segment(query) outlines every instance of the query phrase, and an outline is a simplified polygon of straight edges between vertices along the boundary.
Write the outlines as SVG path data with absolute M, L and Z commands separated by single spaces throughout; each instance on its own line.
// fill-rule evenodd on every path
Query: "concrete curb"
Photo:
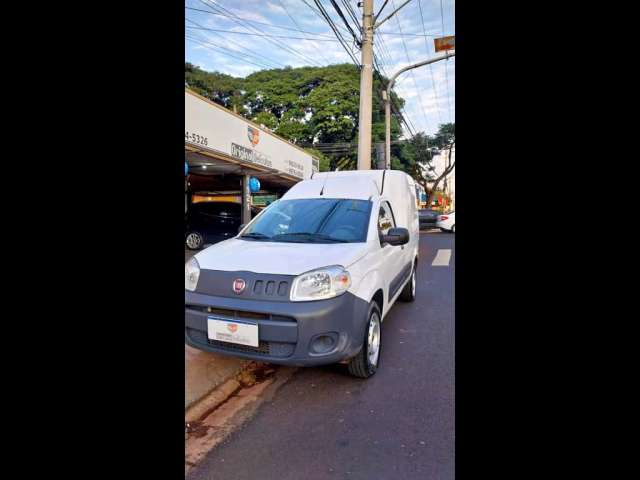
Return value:
M 214 410 L 228 399 L 232 395 L 240 389 L 241 385 L 234 377 L 216 388 L 204 397 L 187 408 L 185 415 L 185 423 L 191 423 L 197 421 L 203 418 L 205 415 Z
M 208 352 L 204 352 L 185 345 L 185 411 L 193 406 L 215 389 L 236 376 L 250 363 L 250 361 L 228 356 L 221 355 Z
M 265 402 L 272 401 L 276 391 L 291 378 L 297 369 L 289 367 L 274 367 L 267 364 L 253 363 L 250 368 L 246 368 L 234 379 L 230 380 L 221 386 L 187 412 L 187 432 L 185 432 L 185 475 L 192 469 L 214 448 L 253 417 L 261 405 Z M 267 377 L 254 375 L 260 370 L 268 375 Z

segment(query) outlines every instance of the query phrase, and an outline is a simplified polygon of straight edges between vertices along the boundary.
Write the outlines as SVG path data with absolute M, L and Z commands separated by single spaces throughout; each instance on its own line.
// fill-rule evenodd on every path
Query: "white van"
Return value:
M 381 324 L 396 300 L 413 301 L 415 297 L 419 236 L 419 223 L 416 205 L 416 191 L 413 179 L 402 171 L 374 170 L 320 173 L 292 187 L 281 199 L 270 205 L 239 231 L 238 235 L 199 252 L 185 264 L 185 337 L 188 344 L 199 349 L 267 362 L 297 366 L 346 363 L 351 374 L 365 379 L 376 372 L 380 356 Z

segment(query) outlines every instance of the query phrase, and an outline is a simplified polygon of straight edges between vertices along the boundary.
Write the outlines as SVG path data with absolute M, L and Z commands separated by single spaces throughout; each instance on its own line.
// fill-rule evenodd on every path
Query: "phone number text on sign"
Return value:
M 195 133 L 191 132 L 185 131 L 185 141 L 196 144 L 207 146 L 208 144 L 208 139 L 205 137 Z

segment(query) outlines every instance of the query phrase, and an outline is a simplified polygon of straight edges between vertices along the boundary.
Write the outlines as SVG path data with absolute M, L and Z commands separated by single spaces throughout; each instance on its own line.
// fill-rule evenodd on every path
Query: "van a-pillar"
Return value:
M 249 184 L 250 175 L 244 174 L 242 180 L 242 205 L 241 224 L 247 224 L 251 219 L 251 212 L 250 208 L 251 204 L 251 194 Z

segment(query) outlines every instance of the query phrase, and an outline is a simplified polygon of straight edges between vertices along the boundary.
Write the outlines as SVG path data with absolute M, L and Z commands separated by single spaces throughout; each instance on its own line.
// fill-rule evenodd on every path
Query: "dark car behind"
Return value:
M 419 221 L 420 229 L 437 228 L 436 225 L 438 218 L 438 212 L 428 209 L 420 209 L 419 212 Z
M 241 222 L 241 204 L 232 202 L 203 202 L 191 205 L 189 211 L 185 216 L 185 243 L 186 247 L 192 250 L 197 250 L 201 248 L 206 244 L 212 244 L 232 237 L 237 235 Z M 252 218 L 258 213 L 258 209 L 252 208 Z

